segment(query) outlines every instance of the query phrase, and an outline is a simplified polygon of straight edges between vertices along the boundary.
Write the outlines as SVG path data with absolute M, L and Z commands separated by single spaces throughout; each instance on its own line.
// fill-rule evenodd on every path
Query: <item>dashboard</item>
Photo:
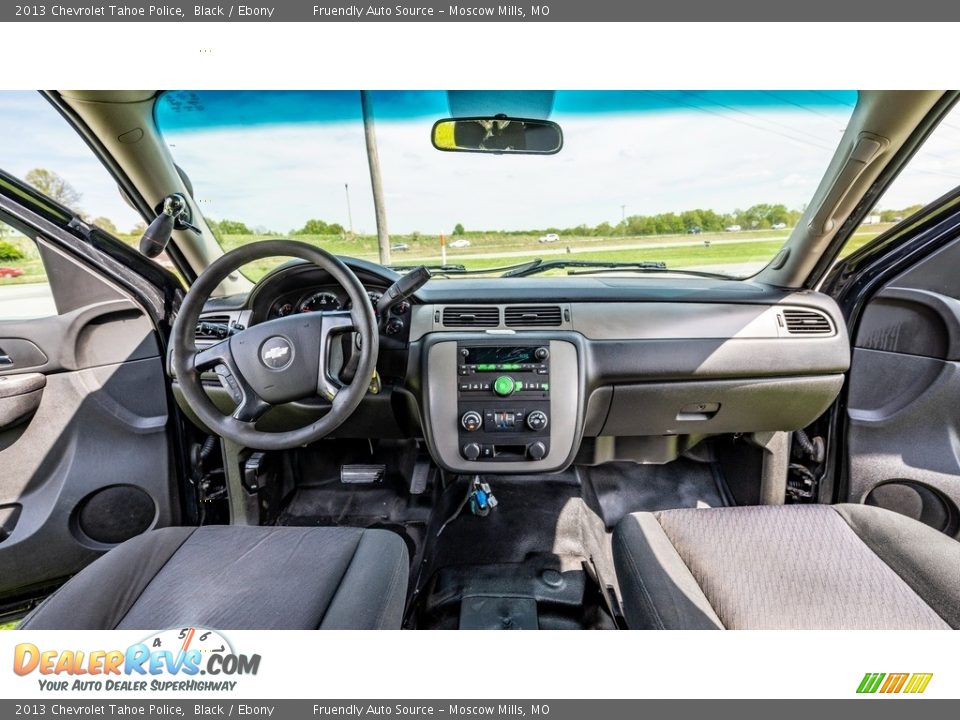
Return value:
M 816 420 L 838 396 L 849 364 L 849 344 L 842 315 L 832 299 L 816 292 L 787 290 L 750 282 L 680 277 L 453 278 L 432 280 L 382 321 L 378 370 L 383 388 L 367 395 L 352 418 L 336 431 L 336 437 L 422 438 L 436 463 L 448 470 L 463 473 L 557 472 L 575 461 L 593 463 L 617 460 L 663 463 L 710 435 L 797 430 Z M 324 272 L 309 264 L 294 261 L 269 273 L 249 295 L 210 299 L 201 317 L 247 326 L 292 314 L 349 308 L 347 293 Z M 326 411 L 320 398 L 273 408 L 258 423 L 259 430 L 285 430 Z M 400 275 L 373 263 L 345 258 L 373 303 Z M 216 379 L 211 379 L 209 393 L 217 396 Z

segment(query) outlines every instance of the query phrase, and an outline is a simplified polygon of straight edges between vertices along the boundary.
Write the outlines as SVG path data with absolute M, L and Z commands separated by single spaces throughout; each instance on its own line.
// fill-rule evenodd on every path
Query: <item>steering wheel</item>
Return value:
M 203 271 L 184 298 L 172 330 L 172 366 L 187 405 L 210 430 L 237 443 L 253 449 L 272 450 L 293 448 L 321 439 L 339 427 L 354 412 L 365 395 L 375 371 L 380 337 L 374 311 L 362 283 L 343 262 L 320 248 L 292 240 L 273 240 L 251 243 L 226 253 Z M 295 257 L 308 261 L 325 271 L 345 289 L 351 301 L 351 310 L 295 314 L 257 324 L 200 351 L 195 344 L 195 329 L 207 298 L 226 277 L 250 261 L 277 256 Z M 311 424 L 294 430 L 273 433 L 255 429 L 256 421 L 272 406 L 321 395 L 332 403 L 329 412 Z M 330 374 L 329 359 L 332 341 L 347 331 L 359 334 L 359 360 L 353 382 L 342 384 Z M 219 375 L 237 404 L 231 416 L 223 414 L 208 397 L 201 382 L 202 372 L 212 369 Z

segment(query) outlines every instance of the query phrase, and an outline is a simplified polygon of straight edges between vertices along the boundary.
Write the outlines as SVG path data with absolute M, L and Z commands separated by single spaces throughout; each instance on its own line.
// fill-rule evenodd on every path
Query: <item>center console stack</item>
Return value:
M 538 333 L 520 334 L 497 337 L 491 333 L 461 334 L 449 338 L 435 332 L 424 344 L 424 430 L 431 454 L 441 467 L 457 473 L 509 474 L 531 472 L 553 472 L 565 468 L 574 456 L 581 428 L 583 372 L 577 341 Z
M 459 444 L 461 456 L 470 461 L 499 462 L 514 460 L 541 460 L 548 454 L 550 446 L 550 398 L 551 384 L 549 347 L 545 345 L 472 345 L 468 342 L 459 342 L 457 348 L 457 394 L 459 425 Z

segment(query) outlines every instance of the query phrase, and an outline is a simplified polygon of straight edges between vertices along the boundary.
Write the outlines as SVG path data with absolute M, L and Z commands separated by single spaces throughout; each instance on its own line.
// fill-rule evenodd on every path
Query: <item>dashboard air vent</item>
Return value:
M 443 325 L 447 327 L 497 327 L 500 321 L 499 308 L 495 306 L 479 306 L 475 307 L 458 306 L 443 308 Z
M 787 332 L 794 335 L 829 335 L 833 333 L 833 328 L 831 322 L 824 314 L 813 310 L 785 309 L 782 312 Z
M 196 327 L 195 335 L 195 339 L 207 341 L 211 340 L 216 341 L 222 340 L 228 336 L 231 320 L 231 316 L 227 315 L 211 315 L 202 317 Z
M 545 326 L 554 327 L 562 325 L 562 315 L 560 306 L 548 306 L 508 306 L 505 310 L 505 325 L 509 327 L 518 326 Z

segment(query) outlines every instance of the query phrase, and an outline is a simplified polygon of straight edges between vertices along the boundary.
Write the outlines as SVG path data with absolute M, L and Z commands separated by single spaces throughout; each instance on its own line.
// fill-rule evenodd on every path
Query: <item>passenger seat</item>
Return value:
M 637 629 L 960 629 L 960 542 L 908 517 L 872 506 L 843 504 L 839 505 L 797 505 L 675 510 L 627 515 L 613 531 L 613 553 L 627 624 Z

